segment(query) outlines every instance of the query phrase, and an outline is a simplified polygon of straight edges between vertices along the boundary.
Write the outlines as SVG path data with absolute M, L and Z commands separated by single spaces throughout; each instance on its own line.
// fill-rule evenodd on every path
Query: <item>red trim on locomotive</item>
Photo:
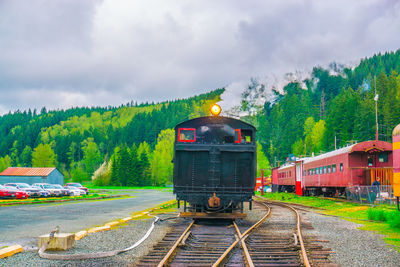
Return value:
M 235 129 L 235 143 L 241 143 L 241 129 Z M 238 134 L 238 138 L 236 141 L 236 131 Z
M 179 128 L 178 131 L 178 142 L 195 142 L 196 140 L 196 129 L 194 128 Z M 181 139 L 181 131 L 193 131 L 193 139 Z

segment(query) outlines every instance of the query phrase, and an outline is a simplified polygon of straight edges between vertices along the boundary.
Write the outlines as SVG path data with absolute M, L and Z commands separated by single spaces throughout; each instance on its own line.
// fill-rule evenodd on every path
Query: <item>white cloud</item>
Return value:
M 98 1 L 64 0 L 32 0 L 28 2 L 20 0 L 0 1 L 0 92 L 3 96 L 0 101 L 1 111 L 12 109 L 23 109 L 46 106 L 52 108 L 61 108 L 78 105 L 118 105 L 132 100 L 145 101 L 157 101 L 185 97 L 229 85 L 230 92 L 224 95 L 231 103 L 240 94 L 250 77 L 269 77 L 279 83 L 285 73 L 300 70 L 307 72 L 315 65 L 326 65 L 333 61 L 346 63 L 383 51 L 397 50 L 400 42 L 400 4 L 396 1 L 365 0 L 355 1 L 310 1 L 306 0 L 237 2 L 227 1 L 133 1 L 111 0 Z

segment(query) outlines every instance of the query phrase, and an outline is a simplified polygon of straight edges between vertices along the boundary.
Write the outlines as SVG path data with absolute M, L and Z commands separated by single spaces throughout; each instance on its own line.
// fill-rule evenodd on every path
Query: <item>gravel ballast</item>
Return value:
M 361 225 L 334 217 L 326 216 L 310 211 L 303 211 L 301 213 L 304 221 L 310 222 L 312 229 L 304 229 L 303 234 L 329 241 L 328 243 L 324 243 L 324 247 L 329 248 L 334 252 L 331 256 L 332 263 L 344 266 L 400 266 L 400 254 L 383 241 L 382 236 L 369 231 L 357 230 Z M 154 245 L 161 240 L 169 230 L 184 219 L 177 218 L 157 223 L 155 228 L 150 237 L 139 246 L 131 251 L 109 258 L 74 261 L 60 261 L 43 259 L 38 256 L 37 250 L 21 253 L 5 259 L 0 259 L 0 266 L 134 266 L 141 257 L 149 252 Z M 92 234 L 76 242 L 74 249 L 64 252 L 54 252 L 58 254 L 77 254 L 122 249 L 131 246 L 145 234 L 155 218 L 141 220 L 131 221 L 110 231 Z M 265 211 L 257 208 L 252 211 L 247 211 L 249 221 L 254 222 L 261 218 Z M 238 220 L 239 227 L 244 230 L 251 223 L 246 220 Z M 161 218 L 177 217 L 177 213 L 157 215 Z M 265 222 L 262 226 L 274 229 L 272 224 Z M 288 223 L 292 224 L 292 218 L 288 218 Z M 279 210 L 274 206 L 272 212 Z
M 304 212 L 315 229 L 306 231 L 329 241 L 326 246 L 331 248 L 334 252 L 334 253 L 331 257 L 332 262 L 345 266 L 383 266 L 387 267 L 394 266 L 400 266 L 400 253 L 399 253 L 384 242 L 381 235 L 372 232 L 356 229 L 362 225 L 334 217 L 326 216 L 311 212 Z
M 157 243 L 169 230 L 175 219 L 158 222 L 152 233 L 147 240 L 143 242 L 140 246 L 130 251 L 111 257 L 98 259 L 94 259 L 71 261 L 49 260 L 40 258 L 37 253 L 37 250 L 21 253 L 5 259 L 0 259 L 0 266 L 132 266 L 138 258 L 147 253 L 151 249 L 153 244 Z M 75 242 L 74 248 L 68 251 L 62 252 L 53 252 L 59 254 L 73 254 L 90 253 L 104 251 L 108 251 L 127 248 L 143 237 L 150 227 L 155 218 L 149 219 L 135 220 L 109 231 L 102 232 L 91 234 L 84 238 Z M 161 218 L 172 217 L 178 214 L 168 214 L 166 215 L 157 215 Z M 48 251 L 46 253 L 54 253 Z

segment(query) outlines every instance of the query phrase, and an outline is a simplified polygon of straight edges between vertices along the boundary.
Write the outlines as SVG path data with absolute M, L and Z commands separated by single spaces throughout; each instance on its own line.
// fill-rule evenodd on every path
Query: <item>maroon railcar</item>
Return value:
M 371 185 L 375 178 L 379 176 L 383 184 L 392 184 L 393 177 L 392 172 L 393 163 L 392 150 L 392 144 L 384 141 L 366 141 L 316 156 L 299 159 L 294 162 L 281 167 L 272 173 L 272 182 L 277 181 L 276 187 L 280 191 L 296 192 L 298 194 L 320 194 L 322 193 L 331 195 L 336 194 L 342 194 L 347 186 L 364 185 Z

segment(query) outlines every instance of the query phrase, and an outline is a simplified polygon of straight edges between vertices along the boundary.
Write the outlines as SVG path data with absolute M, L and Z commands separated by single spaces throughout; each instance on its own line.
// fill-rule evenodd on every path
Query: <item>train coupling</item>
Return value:
M 217 208 L 219 207 L 221 203 L 220 202 L 220 198 L 216 196 L 216 193 L 214 192 L 213 196 L 208 199 L 208 206 L 211 208 Z

